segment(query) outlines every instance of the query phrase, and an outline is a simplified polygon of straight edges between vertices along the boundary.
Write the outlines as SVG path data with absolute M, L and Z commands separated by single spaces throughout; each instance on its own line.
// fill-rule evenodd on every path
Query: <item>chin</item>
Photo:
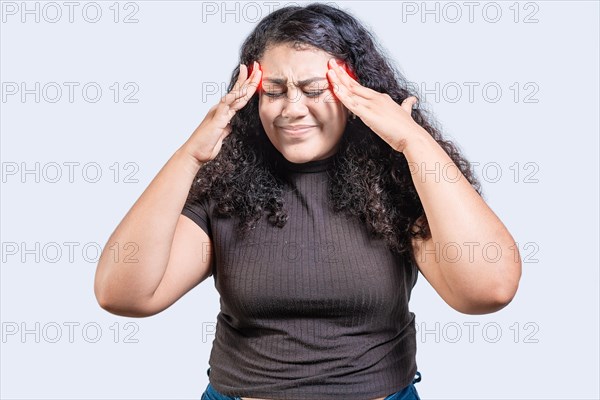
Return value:
M 323 159 L 333 154 L 333 150 L 328 143 L 324 143 L 319 140 L 309 140 L 312 139 L 318 139 L 316 138 L 311 138 L 301 142 L 291 143 L 287 143 L 283 140 L 274 145 L 276 149 L 284 158 L 293 163 L 305 163 L 311 161 Z
M 282 155 L 289 161 L 295 163 L 303 163 L 308 162 L 316 158 L 318 154 L 311 154 L 306 152 L 290 151 L 281 151 Z
M 320 141 L 311 142 L 307 141 L 308 142 L 293 146 L 287 146 L 279 151 L 287 160 L 296 163 L 302 163 L 324 159 L 333 156 L 338 149 L 338 145 Z

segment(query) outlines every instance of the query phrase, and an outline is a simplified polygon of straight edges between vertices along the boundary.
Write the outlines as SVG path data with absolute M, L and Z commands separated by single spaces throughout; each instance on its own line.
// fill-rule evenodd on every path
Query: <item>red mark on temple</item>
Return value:
M 248 69 L 248 77 L 250 77 L 253 71 L 254 62 L 253 64 L 253 62 L 249 64 Z M 258 91 L 261 89 L 262 83 L 262 73 L 261 73 L 261 77 L 260 77 L 256 91 Z M 259 63 L 258 68 L 258 69 L 262 72 L 262 69 Z
M 257 92 L 261 90 L 262 84 L 262 79 L 263 75 L 262 73 L 262 69 L 260 65 L 259 63 L 258 69 L 261 71 L 261 74 L 258 84 L 256 91 L 257 89 Z
M 336 61 L 338 66 L 344 70 L 352 79 L 358 81 L 356 75 L 345 62 L 337 60 Z
M 345 64 L 342 67 L 348 74 L 353 80 L 357 80 L 356 76 L 352 70 Z

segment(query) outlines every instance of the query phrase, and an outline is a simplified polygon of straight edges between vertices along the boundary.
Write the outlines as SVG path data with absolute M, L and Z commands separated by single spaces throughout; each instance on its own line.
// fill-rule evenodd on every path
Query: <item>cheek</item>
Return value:
M 276 119 L 279 114 L 278 105 L 268 100 L 262 101 L 264 100 L 259 100 L 258 109 L 259 117 L 264 126 L 268 128 L 268 127 L 272 125 L 274 120 Z
M 329 103 L 321 103 L 320 107 L 314 113 L 319 115 L 320 119 L 329 124 L 338 124 L 340 120 L 345 120 L 346 116 L 345 109 L 341 103 L 336 103 L 333 102 Z
M 345 128 L 349 115 L 345 107 L 340 103 L 332 103 L 328 105 L 328 126 L 332 133 L 337 136 L 343 132 Z

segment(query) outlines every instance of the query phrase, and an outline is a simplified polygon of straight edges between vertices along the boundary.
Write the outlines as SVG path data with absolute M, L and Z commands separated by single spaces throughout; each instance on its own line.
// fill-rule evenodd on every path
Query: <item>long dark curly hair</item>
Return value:
M 333 160 L 333 168 L 330 172 L 329 195 L 330 204 L 335 212 L 344 212 L 363 221 L 372 235 L 384 239 L 391 250 L 400 254 L 412 254 L 411 240 L 414 236 L 426 239 L 431 235 L 423 207 L 415 188 L 408 163 L 403 154 L 394 150 L 358 118 L 349 119 Z M 245 234 L 268 212 L 268 222 L 274 226 L 283 227 L 289 218 L 282 198 L 287 182 L 279 173 L 273 152 L 275 148 L 266 135 L 258 114 L 258 97 L 256 93 L 247 105 L 238 112 L 231 121 L 232 133 L 224 139 L 218 156 L 201 167 L 190 191 L 188 200 L 199 201 L 211 198 L 215 201 L 214 211 L 217 216 L 238 218 L 238 233 Z M 393 65 L 373 36 L 355 17 L 344 11 L 325 4 L 314 3 L 303 7 L 291 6 L 274 11 L 261 20 L 242 45 L 239 61 L 247 65 L 260 59 L 268 46 L 284 44 L 300 47 L 310 46 L 320 49 L 345 62 L 362 85 L 382 93 L 387 93 L 398 105 L 409 96 L 420 97 Z M 412 118 L 432 136 L 446 152 L 477 192 L 481 194 L 480 184 L 472 173 L 470 164 L 451 141 L 443 139 L 432 118 L 418 104 L 412 111 Z M 228 91 L 232 90 L 239 72 L 239 64 L 232 73 Z

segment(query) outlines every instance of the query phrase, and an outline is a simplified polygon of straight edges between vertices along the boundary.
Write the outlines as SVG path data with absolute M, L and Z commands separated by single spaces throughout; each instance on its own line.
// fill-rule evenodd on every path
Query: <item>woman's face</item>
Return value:
M 322 159 L 335 154 L 338 143 L 345 129 L 348 113 L 346 108 L 334 95 L 326 76 L 328 60 L 333 57 L 322 50 L 310 47 L 304 50 L 297 50 L 286 44 L 269 47 L 259 61 L 262 72 L 262 81 L 261 88 L 258 92 L 259 100 L 259 115 L 267 136 L 279 152 L 289 161 L 299 163 Z

